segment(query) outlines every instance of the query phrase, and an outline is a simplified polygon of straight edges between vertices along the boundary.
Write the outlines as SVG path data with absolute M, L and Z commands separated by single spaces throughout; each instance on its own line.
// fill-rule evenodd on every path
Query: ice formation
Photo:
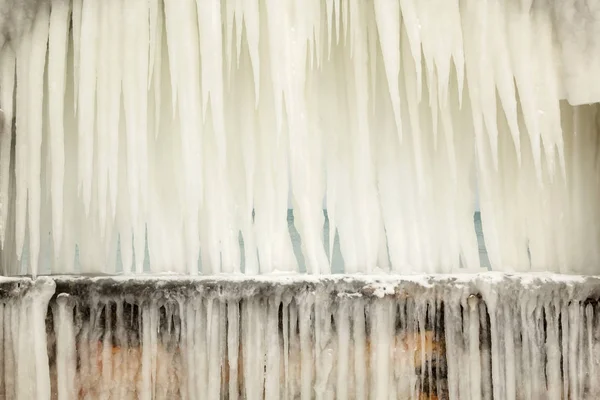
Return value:
M 596 378 L 599 362 L 599 281 L 595 278 L 564 279 L 559 277 L 482 275 L 465 279 L 444 277 L 398 281 L 363 278 L 288 279 L 166 279 L 162 277 L 127 280 L 108 278 L 42 278 L 0 282 L 0 333 L 3 344 L 0 348 L 0 397 L 11 399 L 274 399 L 468 399 L 596 399 L 600 394 L 600 384 Z
M 333 241 L 338 234 L 346 273 L 391 271 L 396 274 L 477 271 L 480 267 L 473 223 L 476 184 L 480 195 L 483 228 L 493 270 L 598 273 L 600 229 L 597 103 L 600 98 L 599 6 L 589 2 L 468 0 L 284 1 L 116 0 L 20 1 L 0 19 L 0 104 L 4 116 L 0 141 L 0 234 L 4 274 L 129 272 L 244 273 L 251 274 L 299 270 L 285 222 L 290 197 L 308 274 L 330 273 Z M 323 236 L 324 205 L 329 217 L 329 246 Z

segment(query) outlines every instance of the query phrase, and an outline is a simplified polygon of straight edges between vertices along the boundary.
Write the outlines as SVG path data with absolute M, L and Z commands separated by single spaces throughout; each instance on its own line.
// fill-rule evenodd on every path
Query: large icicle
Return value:
M 9 191 L 10 185 L 10 177 L 11 153 L 13 140 L 13 124 L 14 106 L 15 80 L 15 55 L 12 49 L 7 47 L 0 53 L 0 107 L 2 110 L 2 114 L 0 137 L 0 242 L 3 250 L 8 226 L 8 216 L 10 197 Z M 10 231 L 8 235 L 13 235 Z
M 78 177 L 78 191 L 81 193 L 86 216 L 89 214 L 92 193 L 93 175 L 94 145 L 96 133 L 96 86 L 98 69 L 97 62 L 99 27 L 99 2 L 84 1 L 81 16 L 81 45 L 79 61 L 78 111 Z
M 48 52 L 48 88 L 50 128 L 50 146 L 51 182 L 52 224 L 55 257 L 58 257 L 62 244 L 63 220 L 64 170 L 65 166 L 64 155 L 64 107 L 67 73 L 68 24 L 71 14 L 70 3 L 66 0 L 54 0 L 51 5 Z
M 44 75 L 46 64 L 46 54 L 48 42 L 48 36 L 50 5 L 44 5 L 38 10 L 32 32 L 32 39 L 29 72 L 28 95 L 28 110 L 30 119 L 28 123 L 29 136 L 28 148 L 30 158 L 30 162 L 28 170 L 30 186 L 28 196 L 29 230 L 29 249 L 30 271 L 33 276 L 37 276 L 38 264 L 38 258 L 40 253 L 41 219 L 41 171 L 42 149 L 43 112 L 44 86 Z

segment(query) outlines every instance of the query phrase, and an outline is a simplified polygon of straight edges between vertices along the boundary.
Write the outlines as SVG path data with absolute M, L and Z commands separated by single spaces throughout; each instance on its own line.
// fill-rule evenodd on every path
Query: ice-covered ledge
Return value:
M 523 293 L 545 295 L 560 294 L 561 299 L 583 301 L 589 299 L 600 300 L 600 277 L 543 273 L 503 273 L 490 272 L 474 274 L 387 275 L 336 274 L 332 275 L 321 275 L 283 274 L 254 276 L 226 274 L 211 276 L 194 276 L 171 274 L 153 275 L 59 275 L 41 276 L 36 279 L 26 276 L 0 278 L 0 299 L 17 295 L 37 286 L 55 286 L 56 295 L 63 293 L 76 296 L 82 299 L 88 297 L 132 296 L 138 298 L 161 298 L 179 295 L 186 297 L 195 296 L 228 299 L 293 295 L 318 292 L 339 297 L 356 297 L 373 298 L 430 295 L 446 297 L 467 297 L 471 295 L 481 296 L 485 300 Z
M 177 398 L 181 391 L 193 393 L 197 386 L 217 399 L 228 393 L 255 394 L 258 399 L 268 390 L 276 393 L 284 387 L 296 398 L 302 393 L 319 391 L 348 392 L 398 390 L 396 398 L 419 399 L 449 398 L 464 399 L 465 381 L 502 399 L 501 393 L 514 392 L 513 398 L 559 398 L 564 388 L 583 391 L 587 396 L 570 398 L 598 398 L 600 387 L 591 368 L 597 364 L 597 330 L 599 326 L 600 276 L 483 273 L 468 275 L 377 276 L 355 275 L 201 276 L 161 275 L 143 276 L 56 276 L 0 278 L 0 294 L 25 295 L 0 299 L 5 323 L 4 348 L 12 349 L 0 363 L 8 371 L 36 371 L 22 376 L 15 387 L 10 373 L 4 386 L 9 398 L 41 398 L 43 393 L 59 393 L 108 393 L 115 388 L 136 393 L 152 393 L 154 386 L 168 394 L 164 398 Z M 25 344 L 36 343 L 36 357 L 21 348 Z M 392 389 L 379 384 L 379 376 L 389 377 Z M 120 368 L 123 359 L 132 373 L 124 374 Z M 500 374 L 504 371 L 531 371 L 531 373 Z M 47 288 L 55 291 L 51 299 Z

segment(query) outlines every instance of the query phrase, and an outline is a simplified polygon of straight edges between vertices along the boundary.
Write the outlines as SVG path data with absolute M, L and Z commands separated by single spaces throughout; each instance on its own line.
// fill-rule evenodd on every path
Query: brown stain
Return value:
M 422 360 L 442 359 L 445 355 L 445 342 L 436 340 L 434 331 L 426 331 L 422 332 L 398 332 L 395 337 L 393 346 L 390 350 L 394 359 L 397 351 L 413 353 L 415 369 L 420 369 L 422 365 Z M 237 374 L 237 385 L 239 389 L 239 394 L 243 396 L 244 388 L 244 350 L 241 340 L 238 351 L 237 369 L 232 369 L 226 353 L 221 370 L 221 386 L 223 390 L 228 391 L 232 371 Z M 124 353 L 122 347 L 112 345 L 111 352 L 113 359 L 118 356 L 124 357 L 129 365 L 135 365 L 139 367 L 134 376 L 136 387 L 141 379 L 141 362 L 142 352 L 138 349 L 127 348 Z M 80 386 L 78 398 L 83 399 L 99 391 L 100 380 Z M 95 352 L 97 371 L 102 371 L 103 365 L 102 358 L 103 344 L 100 340 L 97 344 L 96 351 L 91 352 L 92 357 Z M 369 366 L 374 349 L 371 341 L 368 337 L 365 344 L 366 362 Z M 419 395 L 419 400 L 438 400 L 438 396 L 434 393 L 423 393 Z M 177 369 L 176 365 L 167 365 L 168 369 Z M 161 357 L 157 357 L 157 369 L 161 362 Z M 165 353 L 164 349 L 158 353 Z M 313 374 L 315 369 L 313 365 Z M 283 363 L 283 356 L 281 362 Z

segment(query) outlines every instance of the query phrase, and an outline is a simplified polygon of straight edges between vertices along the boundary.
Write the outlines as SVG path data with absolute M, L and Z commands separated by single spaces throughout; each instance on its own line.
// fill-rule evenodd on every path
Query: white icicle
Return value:
M 184 215 L 184 224 L 186 256 L 188 271 L 193 274 L 197 273 L 197 262 L 199 254 L 199 239 L 198 216 L 202 195 L 203 185 L 201 176 L 196 173 L 198 166 L 202 159 L 201 120 L 201 116 L 199 112 L 202 108 L 202 103 L 200 91 L 200 69 L 197 16 L 195 11 L 196 7 L 194 0 L 185 0 L 177 3 L 169 2 L 165 3 L 165 12 L 167 16 L 167 35 L 173 35 L 173 41 L 178 37 L 185 37 L 189 39 L 181 41 L 181 45 L 175 47 L 174 59 L 175 63 L 171 67 L 171 75 L 186 77 L 186 82 L 177 80 L 178 88 L 173 90 L 179 98 L 179 108 L 181 148 L 184 169 L 183 174 L 185 206 Z
M 122 1 L 118 0 L 106 0 L 107 4 L 110 24 L 108 43 L 112 44 L 108 48 L 108 84 L 107 103 L 109 108 L 106 110 L 107 146 L 109 150 L 107 172 L 108 176 L 109 202 L 111 212 L 110 217 L 114 219 L 117 211 L 117 207 L 119 159 L 119 134 L 121 115 L 121 87 L 122 73 L 121 36 L 123 24 L 122 23 Z
M 163 80 L 163 62 L 166 55 L 163 48 L 165 39 L 164 32 L 164 10 L 163 3 L 161 0 L 158 5 L 158 16 L 155 29 L 154 55 L 153 78 L 152 88 L 154 92 L 154 117 L 155 137 L 158 136 L 161 127 L 162 103 L 162 98 L 163 94 L 162 90 Z
M 394 116 L 400 139 L 402 138 L 402 124 L 400 108 L 400 99 L 399 76 L 401 63 L 400 56 L 400 39 L 401 25 L 400 4 L 396 1 L 376 0 L 374 3 L 375 13 L 384 62 L 386 74 L 388 82 L 388 87 L 394 111 Z M 375 59 L 375 54 L 370 56 Z
M 78 188 L 82 196 L 86 217 L 89 213 L 91 201 L 93 180 L 94 140 L 96 133 L 95 121 L 96 115 L 96 92 L 97 72 L 98 28 L 99 17 L 98 2 L 85 1 L 83 5 L 81 19 L 80 77 L 78 96 Z
M 0 55 L 0 107 L 2 110 L 2 114 L 0 137 L 0 240 L 1 248 L 4 249 L 5 238 L 8 220 L 8 211 L 10 204 L 9 189 L 11 152 L 13 133 L 13 126 L 15 83 L 15 55 L 10 47 L 6 47 Z
M 508 46 L 510 51 L 512 67 L 514 78 L 518 92 L 520 105 L 531 144 L 531 149 L 538 182 L 542 181 L 541 160 L 541 135 L 538 116 L 538 109 L 535 100 L 535 91 L 534 82 L 536 82 L 532 64 L 529 60 L 532 50 L 533 45 L 532 40 L 531 24 L 528 7 L 522 10 L 520 4 L 507 3 L 505 7 L 507 8 L 507 15 L 506 19 L 507 23 Z
M 420 25 L 415 7 L 414 0 L 399 0 L 400 4 L 403 21 L 403 26 L 408 39 L 407 43 L 415 65 L 416 77 L 416 88 L 417 100 L 420 101 L 421 97 L 422 84 L 421 45 L 420 32 Z
M 521 159 L 521 154 L 520 133 L 518 128 L 517 115 L 517 101 L 510 55 L 507 42 L 506 15 L 506 7 L 497 0 L 489 2 L 490 6 L 488 10 L 488 22 L 490 25 L 488 32 L 488 44 L 492 49 L 493 65 L 497 91 L 505 113 L 516 150 L 518 160 L 520 165 Z
M 78 105 L 78 100 L 80 77 L 80 64 L 81 42 L 83 3 L 84 0 L 72 0 L 72 28 L 74 71 L 73 69 L 74 92 L 75 92 L 74 101 L 74 110 L 77 111 Z
M 147 83 L 147 88 L 149 89 L 151 85 L 154 73 L 154 69 L 155 65 L 159 65 L 161 60 L 157 60 L 156 53 L 157 49 L 160 45 L 162 39 L 160 25 L 161 25 L 162 17 L 161 0 L 149 0 L 148 4 L 149 36 L 149 57 L 148 59 L 149 65 Z
M 16 94 L 16 126 L 15 163 L 16 199 L 15 233 L 16 256 L 20 260 L 25 240 L 26 226 L 27 195 L 29 183 L 28 169 L 29 167 L 28 145 L 29 141 L 29 130 L 28 128 L 29 116 L 27 112 L 28 108 L 29 82 L 29 60 L 31 45 L 31 34 L 27 33 L 22 39 L 17 55 Z
M 73 306 L 69 304 L 69 297 L 59 295 L 56 304 L 53 308 L 54 322 L 54 331 L 57 338 L 56 360 L 57 376 L 57 382 L 58 400 L 74 398 L 76 394 L 76 360 L 75 337 L 73 322 Z
M 35 277 L 37 274 L 40 243 L 41 184 L 41 172 L 43 116 L 44 82 L 44 74 L 46 62 L 46 53 L 48 41 L 49 17 L 50 5 L 44 5 L 38 11 L 32 33 L 31 57 L 30 55 L 28 108 L 29 118 L 28 126 L 29 134 L 28 150 L 30 154 L 30 162 L 28 170 L 30 186 L 28 196 L 29 230 L 29 253 L 31 274 Z
M 202 94 L 202 111 L 204 120 L 206 116 L 206 111 L 210 97 L 211 110 L 218 157 L 218 168 L 223 168 L 225 163 L 226 149 L 224 104 L 223 91 L 224 82 L 222 61 L 223 57 L 220 3 L 216 2 L 208 2 L 201 0 L 196 0 L 197 7 L 199 44 L 202 68 L 201 80 Z
M 137 115 L 138 157 L 138 161 L 139 165 L 138 169 L 140 212 L 140 228 L 143 228 L 147 214 L 148 190 L 148 138 L 155 135 L 150 135 L 148 127 L 148 82 L 147 77 L 149 73 L 149 56 L 148 47 L 150 43 L 149 32 L 150 32 L 149 19 L 149 11 L 147 1 L 143 0 L 136 4 L 137 29 L 135 69 L 136 77 L 136 94 L 138 111 Z M 138 235 L 145 236 L 144 229 L 137 231 Z
M 96 147 L 97 161 L 96 167 L 97 171 L 97 196 L 98 218 L 101 238 L 105 237 L 105 231 L 112 232 L 111 226 L 107 227 L 107 216 L 108 204 L 107 200 L 108 184 L 108 173 L 110 153 L 114 150 L 109 147 L 110 143 L 110 132 L 108 126 L 111 115 L 109 111 L 110 107 L 110 74 L 111 68 L 109 63 L 111 62 L 109 55 L 111 43 L 109 41 L 113 21 L 110 20 L 110 1 L 105 1 L 100 3 L 99 8 L 99 33 L 98 56 L 97 87 L 97 117 L 96 121 L 97 125 Z
M 139 30 L 145 27 L 141 20 L 146 20 L 141 13 L 142 9 L 147 10 L 144 0 L 125 1 L 123 10 L 124 42 L 124 48 L 129 50 L 124 52 L 123 65 L 123 93 L 126 128 L 126 144 L 127 162 L 126 166 L 130 215 L 135 237 L 142 232 L 137 232 L 142 216 L 141 203 L 141 170 L 143 148 L 147 132 L 142 128 L 146 127 L 147 120 L 143 120 L 142 115 L 146 115 L 146 107 L 145 96 L 141 92 L 147 93 L 147 74 L 140 73 L 139 69 L 142 64 L 140 53 L 147 53 L 147 43 L 138 43 L 140 36 Z
M 252 0 L 244 0 L 243 4 L 244 12 L 244 25 L 246 29 L 246 35 L 252 67 L 255 92 L 255 107 L 259 106 L 260 90 L 261 85 L 260 74 L 261 66 L 259 52 L 260 28 L 261 19 L 259 9 L 259 2 Z
M 69 19 L 71 12 L 68 0 L 53 0 L 51 8 L 49 34 L 48 57 L 48 101 L 50 124 L 50 133 L 51 137 L 50 144 L 51 178 L 52 216 L 52 234 L 54 242 L 55 258 L 59 255 L 62 244 L 63 220 L 64 168 L 65 164 L 64 157 L 64 105 L 67 74 L 67 55 L 69 35 L 68 33 Z

